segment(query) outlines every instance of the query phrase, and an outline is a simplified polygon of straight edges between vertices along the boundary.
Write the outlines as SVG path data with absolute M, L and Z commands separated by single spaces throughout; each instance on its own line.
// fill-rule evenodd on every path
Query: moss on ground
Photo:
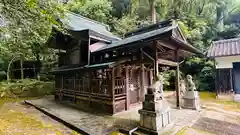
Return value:
M 17 102 L 22 101 L 26 99 L 33 99 L 31 98 L 19 98 L 15 99 L 7 98 L 2 98 L 4 99 L 0 99 L 0 128 L 0 135 L 6 135 L 4 134 L 13 135 L 20 135 L 24 134 L 33 135 L 50 134 L 63 135 L 79 135 L 78 133 L 67 128 L 60 124 L 54 122 L 49 119 L 42 119 L 43 114 L 32 108 L 26 107 L 23 105 L 16 103 L 11 103 L 13 102 Z
M 215 135 L 211 133 L 209 133 L 209 132 L 197 129 L 193 128 L 185 127 L 183 129 L 179 131 L 176 135 L 192 135 L 196 134 L 201 135 Z
M 200 94 L 199 93 L 200 99 L 207 100 L 211 100 L 216 99 L 216 93 L 210 92 L 199 92 Z
M 189 127 L 185 127 L 179 131 L 176 135 L 184 135 L 184 134 L 188 128 Z
M 116 131 L 109 134 L 110 135 L 125 135 L 125 134 L 118 132 L 120 131 Z

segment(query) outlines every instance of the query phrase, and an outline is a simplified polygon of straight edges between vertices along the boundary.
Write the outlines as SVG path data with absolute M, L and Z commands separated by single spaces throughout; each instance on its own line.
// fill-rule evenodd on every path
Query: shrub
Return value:
M 53 91 L 53 84 L 52 82 L 48 82 L 40 81 L 33 79 L 25 79 L 21 80 L 13 80 L 10 82 L 4 81 L 0 83 L 0 89 L 1 97 L 31 97 L 47 95 L 51 94 Z

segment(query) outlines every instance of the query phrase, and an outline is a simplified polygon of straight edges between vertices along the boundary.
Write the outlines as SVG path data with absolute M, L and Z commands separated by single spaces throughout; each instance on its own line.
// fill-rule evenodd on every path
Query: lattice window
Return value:
M 62 88 L 62 77 L 60 76 L 55 76 L 55 88 L 59 88 L 58 89 Z
M 64 83 L 63 87 L 64 89 L 68 89 L 73 90 L 74 88 L 74 81 L 73 77 L 64 77 Z

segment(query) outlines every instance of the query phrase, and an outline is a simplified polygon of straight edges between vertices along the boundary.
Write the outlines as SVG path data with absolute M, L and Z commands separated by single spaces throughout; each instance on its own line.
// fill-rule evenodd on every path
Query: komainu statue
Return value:
M 198 91 L 196 91 L 196 87 L 192 79 L 192 76 L 191 75 L 187 75 L 187 80 L 186 78 L 187 84 L 187 88 L 183 98 L 183 108 L 193 109 L 195 110 L 199 110 L 200 108 L 200 100 Z
M 187 91 L 196 91 L 196 87 L 192 79 L 192 76 L 191 75 L 187 75 Z
M 163 76 L 161 75 L 157 75 L 156 78 L 155 82 L 150 86 L 149 87 L 147 90 L 147 94 L 155 94 L 158 98 L 156 99 L 160 100 L 158 99 L 163 99 Z

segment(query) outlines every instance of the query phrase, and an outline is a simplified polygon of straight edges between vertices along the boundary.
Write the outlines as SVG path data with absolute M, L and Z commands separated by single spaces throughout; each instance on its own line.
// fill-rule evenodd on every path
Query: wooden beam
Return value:
M 176 106 L 179 108 L 181 108 L 180 99 L 180 77 L 179 64 L 178 64 L 176 68 L 176 83 L 175 81 L 176 85 L 175 83 L 176 95 Z M 179 50 L 177 50 L 175 51 L 176 55 L 175 54 L 176 57 L 176 61 L 179 62 Z
M 160 64 L 170 66 L 174 66 L 175 67 L 179 65 L 177 64 L 179 63 L 175 62 L 172 61 L 159 58 L 158 59 L 158 64 Z
M 168 48 L 172 50 L 177 50 L 177 47 L 172 44 L 165 42 L 167 41 L 158 40 L 157 43 L 158 45 Z

